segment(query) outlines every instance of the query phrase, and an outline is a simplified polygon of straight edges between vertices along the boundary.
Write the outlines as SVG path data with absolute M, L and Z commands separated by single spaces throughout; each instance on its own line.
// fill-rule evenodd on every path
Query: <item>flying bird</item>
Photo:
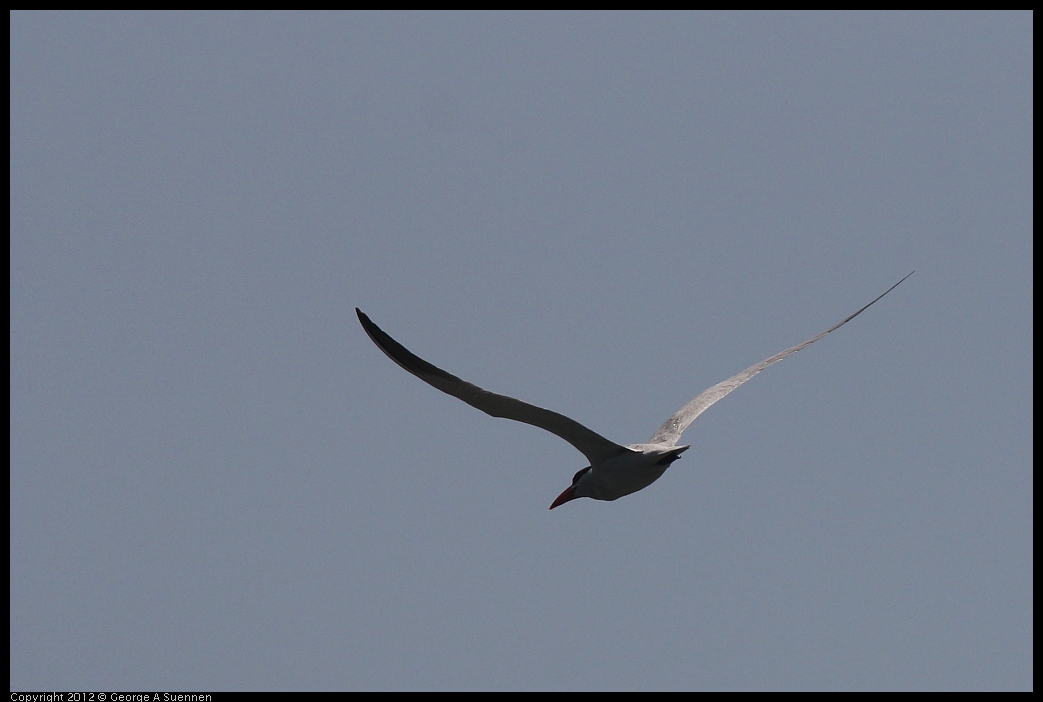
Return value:
M 362 326 L 371 339 L 383 352 L 404 369 L 436 388 L 492 416 L 506 418 L 536 426 L 554 434 L 569 442 L 586 457 L 591 464 L 576 473 L 570 486 L 555 499 L 550 509 L 581 497 L 611 501 L 645 488 L 659 478 L 665 471 L 690 445 L 677 445 L 682 433 L 700 414 L 765 368 L 801 350 L 852 320 L 908 278 L 910 273 L 863 308 L 818 335 L 783 351 L 705 390 L 667 419 L 645 444 L 618 445 L 568 417 L 508 396 L 492 393 L 446 372 L 413 354 L 383 331 L 357 307 L 356 311 Z

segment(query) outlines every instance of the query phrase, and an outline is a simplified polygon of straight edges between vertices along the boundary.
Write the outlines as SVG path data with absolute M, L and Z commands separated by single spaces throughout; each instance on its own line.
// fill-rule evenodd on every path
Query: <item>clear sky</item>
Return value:
M 1032 688 L 1032 14 L 319 14 L 12 13 L 11 20 L 11 686 L 13 690 L 452 689 L 1028 689 Z M 611 503 L 580 500 L 546 510 L 586 460 L 563 440 L 533 427 L 488 417 L 405 373 L 371 344 L 353 313 L 356 305 L 416 354 L 479 385 L 567 414 L 618 443 L 641 442 L 697 392 L 840 321 L 914 269 L 917 273 L 852 323 L 758 376 L 703 414 L 683 436 L 693 447 L 650 488 Z

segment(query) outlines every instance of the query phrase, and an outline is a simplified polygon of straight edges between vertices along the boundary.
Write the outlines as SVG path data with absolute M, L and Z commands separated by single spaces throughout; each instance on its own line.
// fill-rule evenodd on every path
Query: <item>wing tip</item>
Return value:
M 361 325 L 371 339 L 376 345 L 387 353 L 385 347 L 385 343 L 382 343 L 381 338 L 387 336 L 366 314 L 356 307 L 356 312 Z

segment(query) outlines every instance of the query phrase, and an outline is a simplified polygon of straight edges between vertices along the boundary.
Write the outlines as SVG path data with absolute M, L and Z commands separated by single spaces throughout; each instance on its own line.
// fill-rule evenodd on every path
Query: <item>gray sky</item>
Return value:
M 1032 14 L 57 14 L 11 15 L 11 685 L 13 689 L 1030 689 L 1032 685 Z M 757 377 L 698 418 L 683 438 L 694 446 L 651 488 L 611 503 L 580 500 L 546 511 L 586 460 L 563 440 L 534 428 L 489 417 L 407 375 L 372 344 L 355 319 L 354 305 L 421 357 L 482 386 L 560 411 L 619 443 L 641 442 L 697 392 L 843 319 L 915 268 L 917 274 L 849 325 Z

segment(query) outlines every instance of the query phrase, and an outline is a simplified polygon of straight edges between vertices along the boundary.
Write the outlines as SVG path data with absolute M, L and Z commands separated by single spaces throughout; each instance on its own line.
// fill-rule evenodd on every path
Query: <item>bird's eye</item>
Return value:
M 591 470 L 591 466 L 582 469 L 575 474 L 572 483 L 574 486 L 578 480 L 586 473 Z

